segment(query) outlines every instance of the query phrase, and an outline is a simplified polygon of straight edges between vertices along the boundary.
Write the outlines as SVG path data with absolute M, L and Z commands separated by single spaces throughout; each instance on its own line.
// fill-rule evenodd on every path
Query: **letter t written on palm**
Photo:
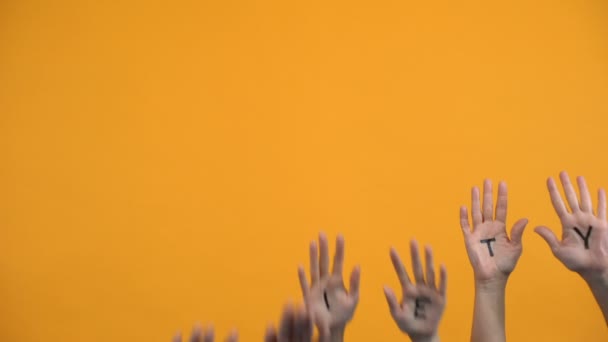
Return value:
M 476 281 L 480 282 L 507 281 L 509 274 L 513 271 L 522 252 L 522 236 L 527 223 L 527 219 L 520 219 L 512 226 L 510 238 L 506 229 L 508 199 L 506 182 L 499 183 L 496 207 L 494 209 L 492 182 L 485 179 L 483 190 L 483 204 L 480 198 L 480 192 L 478 187 L 472 187 L 471 199 L 472 231 L 467 208 L 463 206 L 460 210 L 460 222 L 465 241 L 466 250 L 474 271 Z

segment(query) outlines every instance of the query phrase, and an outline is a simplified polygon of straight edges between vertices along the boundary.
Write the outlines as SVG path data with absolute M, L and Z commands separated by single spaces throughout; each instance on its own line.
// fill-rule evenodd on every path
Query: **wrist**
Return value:
M 579 273 L 584 280 L 586 281 L 590 288 L 595 289 L 608 289 L 608 270 L 601 272 L 583 272 Z
M 439 342 L 439 338 L 437 332 L 435 332 L 435 333 L 431 335 L 421 336 L 414 337 L 410 336 L 411 341 L 414 342 Z
M 488 292 L 493 293 L 491 292 L 505 291 L 507 282 L 507 278 L 497 278 L 493 279 L 481 280 L 475 279 L 475 288 L 476 292 Z
M 332 328 L 330 330 L 330 341 L 333 342 L 343 342 L 344 340 L 345 326 L 340 326 L 342 327 L 338 327 Z

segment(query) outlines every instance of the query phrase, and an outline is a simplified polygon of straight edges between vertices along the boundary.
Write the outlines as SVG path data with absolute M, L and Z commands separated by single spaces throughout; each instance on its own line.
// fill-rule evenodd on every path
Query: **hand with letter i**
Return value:
M 553 206 L 562 223 L 562 237 L 561 242 L 551 230 L 543 226 L 538 227 L 534 230 L 546 241 L 555 257 L 570 270 L 576 272 L 586 281 L 598 303 L 608 326 L 608 224 L 606 218 L 606 194 L 603 188 L 598 191 L 598 198 L 597 213 L 594 215 L 591 197 L 585 180 L 582 176 L 577 178 L 580 195 L 580 204 L 575 190 L 567 173 L 562 171 L 560 178 L 570 210 L 566 208 L 553 177 L 548 179 L 547 184 Z
M 466 207 L 460 207 L 460 222 L 465 242 L 467 253 L 474 272 L 475 280 L 475 299 L 473 324 L 471 342 L 506 341 L 505 327 L 505 296 L 506 284 L 509 276 L 514 269 L 522 252 L 522 236 L 527 223 L 527 219 L 521 219 L 514 224 L 509 237 L 506 230 L 507 208 L 507 186 L 503 181 L 499 184 L 496 208 L 493 207 L 493 197 L 492 184 L 491 180 L 485 180 L 483 191 L 483 204 L 481 203 L 479 188 L 473 186 L 471 209 L 472 215 L 473 229 L 470 228 L 468 212 Z
M 410 245 L 413 273 L 416 283 L 411 282 L 407 272 L 396 250 L 391 248 L 390 254 L 392 262 L 399 279 L 402 290 L 402 299 L 400 303 L 393 290 L 385 286 L 384 290 L 391 314 L 401 331 L 407 334 L 413 342 L 439 342 L 438 327 L 444 311 L 446 300 L 447 275 L 445 267 L 441 265 L 439 282 L 436 286 L 436 281 L 433 254 L 430 247 L 425 247 L 426 273 L 423 269 L 419 254 L 417 241 L 411 241 Z
M 322 232 L 319 236 L 319 243 L 311 242 L 310 247 L 310 264 L 311 282 L 309 286 L 304 268 L 300 267 L 298 271 L 300 283 L 306 307 L 319 331 L 320 341 L 342 342 L 344 338 L 345 325 L 353 318 L 359 299 L 360 267 L 355 267 L 351 273 L 349 288 L 347 292 L 342 278 L 344 259 L 344 240 L 342 236 L 337 237 L 332 271 L 329 267 L 329 250 L 327 237 Z

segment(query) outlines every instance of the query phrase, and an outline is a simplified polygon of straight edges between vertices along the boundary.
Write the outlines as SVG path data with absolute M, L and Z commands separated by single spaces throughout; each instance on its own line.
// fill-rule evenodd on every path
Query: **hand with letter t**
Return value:
M 608 326 L 608 225 L 606 217 L 606 194 L 604 188 L 598 191 L 597 213 L 594 215 L 591 197 L 585 180 L 582 176 L 577 178 L 580 195 L 580 204 L 574 188 L 567 173 L 562 171 L 560 178 L 569 207 L 569 212 L 563 201 L 553 177 L 548 179 L 547 184 L 553 206 L 562 223 L 562 237 L 561 242 L 551 230 L 543 226 L 538 227 L 534 230 L 546 241 L 555 257 L 569 269 L 577 273 L 586 281 L 601 309 Z
M 419 254 L 417 241 L 411 241 L 410 245 L 413 273 L 416 283 L 411 282 L 406 270 L 396 250 L 391 248 L 390 254 L 392 262 L 399 279 L 402 290 L 402 301 L 399 302 L 393 290 L 385 286 L 384 290 L 391 314 L 401 331 L 407 334 L 413 342 L 439 342 L 438 327 L 445 308 L 446 298 L 447 276 L 445 267 L 441 265 L 438 287 L 436 281 L 433 254 L 430 247 L 425 247 L 426 273 L 423 269 Z
M 467 207 L 460 207 L 460 222 L 469 259 L 473 268 L 475 279 L 475 296 L 474 315 L 471 342 L 506 341 L 505 327 L 505 296 L 506 284 L 509 276 L 514 269 L 522 252 L 522 236 L 527 223 L 527 219 L 521 219 L 514 224 L 509 237 L 506 230 L 507 208 L 507 185 L 503 182 L 499 183 L 496 207 L 494 211 L 492 184 L 491 180 L 485 180 L 483 192 L 483 204 L 481 203 L 479 188 L 473 186 L 471 207 L 473 226 L 473 231 L 470 227 Z

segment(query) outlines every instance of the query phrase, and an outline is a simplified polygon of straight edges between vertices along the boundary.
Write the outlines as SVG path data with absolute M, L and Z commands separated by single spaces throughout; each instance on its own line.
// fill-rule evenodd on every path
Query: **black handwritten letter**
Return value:
M 587 235 L 583 235 L 581 231 L 576 227 L 573 228 L 578 235 L 583 239 L 584 243 L 585 249 L 589 249 L 589 240 L 593 226 L 589 226 L 589 229 L 586 234 Z
M 426 304 L 430 304 L 431 302 L 430 298 L 426 297 L 419 297 L 415 299 L 415 306 L 414 317 L 418 319 L 426 319 L 425 313 L 424 309 Z
M 330 305 L 329 304 L 327 294 L 325 290 L 324 292 L 324 300 L 328 310 L 330 309 Z
M 496 238 L 492 238 L 488 239 L 480 240 L 481 243 L 486 243 L 489 250 L 490 256 L 493 257 L 494 255 L 494 253 L 492 247 L 491 242 L 495 242 L 496 240 Z

